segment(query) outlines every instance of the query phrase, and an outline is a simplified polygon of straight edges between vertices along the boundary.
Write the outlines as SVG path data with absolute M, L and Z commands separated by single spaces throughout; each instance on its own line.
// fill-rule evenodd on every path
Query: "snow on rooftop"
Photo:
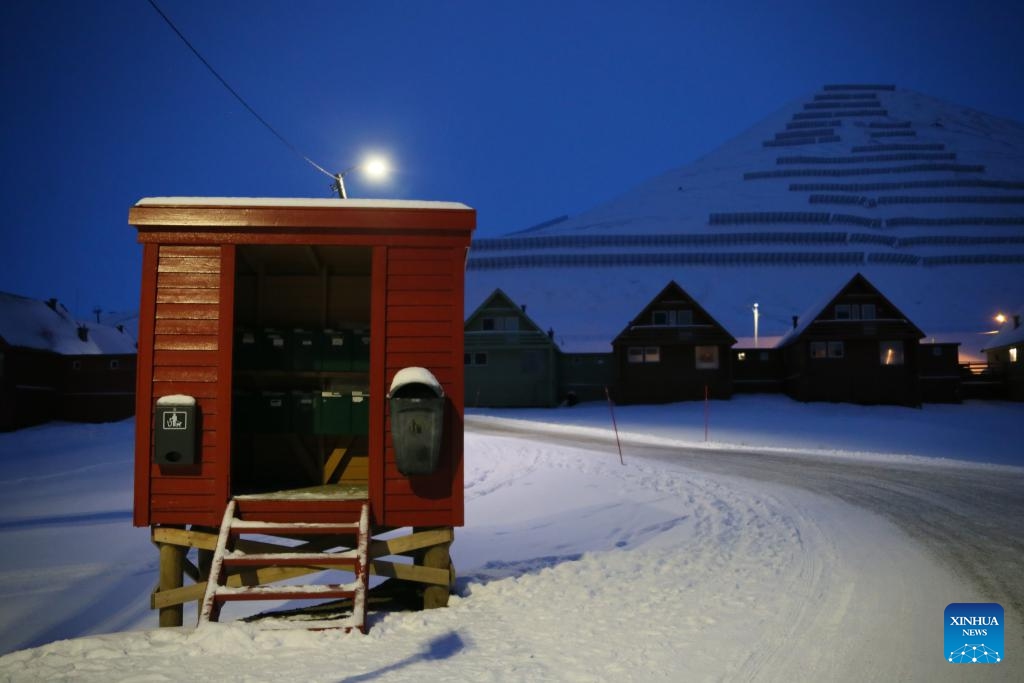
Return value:
M 131 354 L 136 352 L 135 341 L 129 333 L 99 323 L 76 320 L 64 306 L 54 300 L 53 304 L 13 294 L 0 292 L 0 337 L 11 346 L 50 351 L 66 355 Z
M 280 198 L 270 197 L 147 197 L 139 200 L 135 205 L 140 207 L 151 206 L 191 206 L 244 207 L 329 208 L 391 209 L 472 210 L 469 206 L 458 202 L 388 199 L 299 198 L 291 197 Z

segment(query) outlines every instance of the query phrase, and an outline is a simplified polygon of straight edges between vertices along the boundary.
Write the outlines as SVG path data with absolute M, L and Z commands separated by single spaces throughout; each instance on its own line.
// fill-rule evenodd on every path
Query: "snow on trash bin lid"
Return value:
M 196 406 L 196 400 L 194 397 L 186 395 L 169 395 L 161 397 L 157 400 L 157 405 L 162 406 Z
M 436 378 L 430 371 L 425 368 L 419 367 L 407 367 L 397 372 L 391 384 L 389 392 L 389 396 L 393 394 L 399 388 L 412 384 L 420 384 L 428 386 L 434 390 L 438 397 L 444 396 L 443 388 Z

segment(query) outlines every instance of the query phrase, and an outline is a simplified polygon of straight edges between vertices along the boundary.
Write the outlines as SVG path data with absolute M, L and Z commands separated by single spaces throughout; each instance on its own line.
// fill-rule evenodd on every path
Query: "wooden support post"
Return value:
M 182 547 L 169 544 L 159 543 L 159 579 L 158 592 L 182 587 L 184 576 L 184 564 L 186 549 Z M 183 626 L 183 608 L 181 604 L 159 608 L 159 627 Z
M 197 561 L 199 572 L 199 579 L 196 580 L 196 583 L 205 582 L 209 580 L 210 571 L 213 559 L 214 551 L 209 549 L 199 548 Z M 200 613 L 202 608 L 203 597 L 199 597 L 197 604 L 197 608 Z
M 445 570 L 449 572 L 449 580 L 447 585 L 428 585 L 423 588 L 423 608 L 428 610 L 447 606 L 454 581 L 454 570 L 451 563 L 450 552 L 451 541 L 447 541 L 426 548 L 416 556 L 415 563 L 420 566 Z M 447 529 L 453 534 L 453 529 Z M 415 532 L 422 531 L 417 528 Z

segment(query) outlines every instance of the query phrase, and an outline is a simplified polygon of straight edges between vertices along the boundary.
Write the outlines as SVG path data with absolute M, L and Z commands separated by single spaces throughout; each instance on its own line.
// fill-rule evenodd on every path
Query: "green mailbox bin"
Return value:
M 350 343 L 351 355 L 351 370 L 354 372 L 365 372 L 369 370 L 370 354 L 370 338 L 368 330 L 350 330 L 346 335 L 347 343 Z
M 291 370 L 300 371 L 315 371 L 321 369 L 321 353 L 320 349 L 321 335 L 317 332 L 301 329 L 295 329 L 289 335 L 287 352 L 289 359 L 289 366 Z
M 369 393 L 364 390 L 353 390 L 350 395 L 351 405 L 351 434 L 364 435 L 369 433 L 368 423 L 369 419 Z
M 320 352 L 320 365 L 322 370 L 336 372 L 347 372 L 351 370 L 351 344 L 343 331 L 327 329 L 321 333 Z
M 316 393 L 305 391 L 295 391 L 290 394 L 291 424 L 291 430 L 297 434 L 316 434 Z
M 351 402 L 348 395 L 344 392 L 338 391 L 321 391 L 316 398 L 316 412 L 315 433 L 323 435 L 340 434 L 346 434 L 351 433 Z

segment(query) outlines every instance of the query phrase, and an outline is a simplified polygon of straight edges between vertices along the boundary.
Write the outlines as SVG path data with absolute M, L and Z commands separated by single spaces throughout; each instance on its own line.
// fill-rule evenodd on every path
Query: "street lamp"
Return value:
M 335 181 L 332 186 L 341 199 L 348 199 L 344 181 L 345 175 L 356 169 L 361 169 L 366 175 L 372 179 L 377 180 L 383 179 L 388 173 L 390 169 L 386 160 L 381 157 L 371 157 L 338 173 L 334 174 Z
M 1006 320 L 1007 319 L 1005 315 L 1000 312 L 994 317 L 994 319 L 998 324 L 1002 325 Z
M 754 333 L 754 344 L 755 348 L 758 348 L 758 336 L 759 314 L 759 304 L 754 302 L 753 307 Z

